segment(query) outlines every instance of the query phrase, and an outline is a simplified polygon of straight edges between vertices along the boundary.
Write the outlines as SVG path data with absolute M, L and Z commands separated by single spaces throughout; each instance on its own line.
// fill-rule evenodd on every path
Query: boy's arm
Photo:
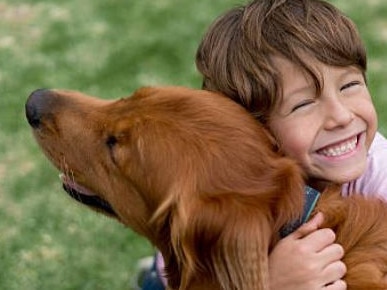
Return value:
M 329 229 L 318 229 L 323 221 L 323 215 L 319 213 L 297 230 L 280 241 L 273 250 L 269 258 L 269 266 L 271 290 L 315 290 L 319 289 L 336 290 L 346 289 L 346 285 L 342 278 L 346 272 L 345 264 L 340 260 L 344 254 L 344 250 L 339 244 L 335 244 L 335 235 L 333 231 Z

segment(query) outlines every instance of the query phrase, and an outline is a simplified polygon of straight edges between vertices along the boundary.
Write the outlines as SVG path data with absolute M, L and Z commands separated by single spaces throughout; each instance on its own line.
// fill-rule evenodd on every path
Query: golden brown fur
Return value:
M 129 98 L 111 101 L 89 97 L 77 92 L 54 90 L 42 90 L 32 93 L 26 105 L 27 118 L 42 149 L 57 168 L 66 174 L 64 181 L 68 192 L 75 198 L 94 208 L 112 216 L 148 239 L 163 253 L 170 289 L 205 290 L 259 290 L 268 289 L 268 256 L 271 246 L 277 241 L 280 228 L 301 215 L 303 204 L 303 181 L 301 172 L 293 161 L 274 152 L 270 136 L 242 107 L 221 95 L 204 91 L 175 87 L 161 88 L 141 88 Z M 344 199 L 335 191 L 324 193 L 318 208 L 325 213 L 326 225 L 337 230 L 338 240 L 346 250 L 345 262 L 348 268 L 347 282 L 351 289 L 386 289 L 381 279 L 387 271 L 387 207 L 378 200 L 365 200 L 360 196 Z

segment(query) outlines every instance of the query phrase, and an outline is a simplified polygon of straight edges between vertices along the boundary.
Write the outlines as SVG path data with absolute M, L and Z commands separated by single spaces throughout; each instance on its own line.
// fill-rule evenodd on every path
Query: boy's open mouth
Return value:
M 337 143 L 323 148 L 317 151 L 317 153 L 323 155 L 327 157 L 336 157 L 344 155 L 349 153 L 355 150 L 357 146 L 359 138 L 359 134 L 355 136 L 350 138 L 342 142 Z

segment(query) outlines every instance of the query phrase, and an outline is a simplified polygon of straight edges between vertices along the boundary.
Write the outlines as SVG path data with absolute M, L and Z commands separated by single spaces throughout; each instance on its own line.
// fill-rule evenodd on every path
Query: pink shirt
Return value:
M 342 195 L 347 196 L 352 194 L 357 193 L 367 196 L 377 196 L 382 198 L 387 201 L 387 139 L 383 137 L 380 133 L 376 133 L 375 137 L 370 147 L 368 154 L 367 162 L 367 166 L 364 173 L 357 179 L 348 183 L 344 184 L 342 188 Z

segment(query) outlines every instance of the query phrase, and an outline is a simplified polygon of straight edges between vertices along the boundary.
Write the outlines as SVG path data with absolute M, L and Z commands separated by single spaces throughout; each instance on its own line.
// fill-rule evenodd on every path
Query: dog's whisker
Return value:
M 62 173 L 65 179 L 66 179 L 74 183 L 74 184 L 76 183 L 74 175 L 74 171 L 70 169 L 66 160 L 66 157 L 63 155 L 61 159 L 61 163 Z M 80 194 L 77 191 L 70 187 L 67 187 L 67 189 L 71 195 L 72 195 L 79 199 L 81 198 Z

